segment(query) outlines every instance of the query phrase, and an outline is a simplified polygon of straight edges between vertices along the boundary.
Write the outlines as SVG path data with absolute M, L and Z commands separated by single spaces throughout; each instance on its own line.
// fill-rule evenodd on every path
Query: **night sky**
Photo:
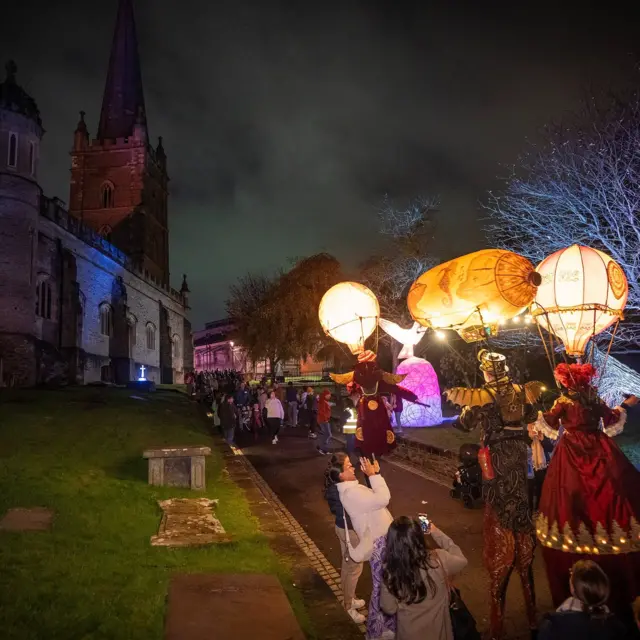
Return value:
M 273 271 L 291 258 L 327 250 L 352 267 L 376 249 L 375 211 L 385 192 L 401 203 L 414 196 L 439 194 L 443 200 L 437 252 L 443 259 L 483 246 L 479 203 L 542 125 L 576 106 L 589 84 L 602 89 L 633 79 L 638 57 L 637 14 L 623 13 L 622 3 L 605 3 L 598 13 L 571 2 L 350 1 L 334 2 L 253 0 L 134 0 L 150 135 L 163 135 L 171 176 L 170 227 L 172 281 L 179 287 L 182 272 L 189 274 L 195 328 L 222 315 L 228 285 L 245 271 Z M 0 58 L 17 60 L 19 81 L 39 103 L 46 132 L 39 178 L 47 194 L 68 201 L 69 151 L 80 108 L 86 111 L 90 134 L 95 135 L 118 0 L 41 2 L 23 0 L 3 6 L 0 24 Z

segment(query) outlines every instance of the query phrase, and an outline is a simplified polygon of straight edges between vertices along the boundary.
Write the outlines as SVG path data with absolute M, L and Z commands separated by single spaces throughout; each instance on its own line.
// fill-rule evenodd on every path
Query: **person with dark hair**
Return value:
M 449 607 L 449 579 L 464 569 L 468 562 L 459 547 L 441 531 L 432 525 L 428 534 L 431 539 L 429 547 L 425 539 L 425 534 L 419 521 L 403 515 L 392 522 L 387 535 L 386 557 L 384 562 L 381 607 L 387 614 L 397 614 L 397 631 L 396 640 L 454 640 Z
M 293 386 L 293 382 L 289 381 L 286 391 L 287 414 L 288 418 L 288 424 L 293 427 L 296 427 L 298 423 L 298 390 Z
M 234 440 L 235 430 L 238 418 L 238 410 L 234 403 L 234 397 L 230 394 L 224 395 L 219 408 L 219 415 L 220 425 L 223 431 L 225 439 L 230 446 L 234 446 Z
M 591 640 L 620 640 L 627 637 L 625 629 L 616 617 L 611 614 L 606 604 L 610 594 L 610 585 L 608 577 L 598 564 L 590 560 L 581 560 L 574 565 L 571 570 L 569 585 L 571 596 L 553 613 L 546 616 L 539 630 L 539 640 L 566 640 L 570 638 L 587 638 Z
M 347 544 L 350 557 L 356 561 L 369 561 L 371 569 L 372 587 L 367 620 L 367 640 L 390 639 L 395 638 L 396 622 L 395 616 L 386 615 L 380 608 L 380 597 L 382 582 L 382 570 L 386 549 L 386 534 L 393 519 L 387 508 L 390 500 L 389 488 L 380 473 L 379 462 L 372 462 L 366 458 L 360 458 L 361 471 L 369 478 L 370 487 L 362 485 L 355 479 L 342 481 L 337 485 L 341 503 L 352 521 L 354 530 L 361 542 L 354 548 L 347 537 Z
M 640 593 L 640 491 L 640 474 L 616 443 L 614 437 L 622 432 L 626 419 L 626 409 L 638 403 L 636 396 L 629 396 L 619 407 L 611 408 L 601 399 L 593 385 L 597 370 L 590 364 L 560 364 L 555 369 L 555 377 L 565 390 L 548 412 L 540 413 L 533 428 L 558 442 L 548 468 L 542 491 L 535 531 L 541 544 L 554 606 L 559 606 L 569 595 L 568 588 L 571 567 L 579 560 L 595 559 L 612 581 L 608 606 L 623 619 L 631 616 L 631 604 Z M 559 437 L 560 425 L 564 433 Z
M 335 531 L 340 543 L 341 555 L 341 584 L 343 595 L 343 605 L 348 614 L 357 624 L 364 623 L 365 617 L 357 611 L 365 606 L 365 601 L 355 598 L 356 585 L 363 569 L 363 563 L 355 561 L 350 557 L 346 538 L 348 534 L 351 547 L 358 547 L 359 539 L 353 528 L 351 520 L 342 507 L 338 490 L 338 483 L 356 480 L 355 470 L 347 454 L 339 452 L 332 455 L 325 472 L 324 493 L 331 512 L 335 519 Z
M 324 389 L 320 395 L 318 403 L 318 423 L 320 430 L 320 436 L 317 451 L 321 454 L 326 456 L 329 452 L 329 446 L 332 435 L 331 428 L 331 407 L 335 405 L 331 401 L 330 403 L 331 393 L 328 389 Z
M 265 407 L 267 414 L 266 420 L 269 427 L 270 434 L 272 437 L 272 444 L 278 444 L 278 436 L 284 417 L 284 410 L 281 401 L 276 396 L 276 390 L 271 390 L 267 401 Z

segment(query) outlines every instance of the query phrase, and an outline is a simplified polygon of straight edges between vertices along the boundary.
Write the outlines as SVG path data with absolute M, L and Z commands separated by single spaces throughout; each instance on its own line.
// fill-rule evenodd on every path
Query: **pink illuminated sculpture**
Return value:
M 407 401 L 403 401 L 403 411 L 401 417 L 402 427 L 423 427 L 440 425 L 442 421 L 441 394 L 437 375 L 432 365 L 425 359 L 412 356 L 403 361 L 397 368 L 396 374 L 406 374 L 401 386 L 411 391 L 417 395 L 419 401 L 430 406 L 426 407 Z

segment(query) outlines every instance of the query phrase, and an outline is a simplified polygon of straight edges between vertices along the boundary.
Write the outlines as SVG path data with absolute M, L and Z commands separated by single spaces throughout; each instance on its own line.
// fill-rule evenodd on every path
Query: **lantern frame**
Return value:
M 628 282 L 623 270 L 618 263 L 602 251 L 582 245 L 575 244 L 553 253 L 540 262 L 536 269 L 547 282 L 543 282 L 531 306 L 531 314 L 536 323 L 563 344 L 567 355 L 578 358 L 583 356 L 590 340 L 624 319 L 624 310 L 628 296 Z M 568 289 L 559 292 L 559 285 L 574 282 L 581 286 L 582 303 L 564 305 L 558 304 L 558 298 L 564 295 L 575 298 L 575 292 Z M 590 268 L 597 268 L 600 281 L 594 287 L 595 291 L 587 291 L 586 281 L 594 282 L 596 274 L 589 275 Z M 567 264 L 564 268 L 564 272 L 571 275 L 562 277 L 563 269 L 561 263 L 565 254 L 567 262 L 574 260 L 576 265 Z M 589 297 L 595 295 L 604 295 L 606 302 L 596 301 Z M 585 314 L 593 313 L 593 322 L 585 321 Z M 545 307 L 542 303 L 546 297 L 554 304 Z M 550 294 L 544 287 L 550 283 L 553 288 Z M 570 314 L 581 314 L 576 317 Z M 573 272 L 580 272 L 578 276 Z

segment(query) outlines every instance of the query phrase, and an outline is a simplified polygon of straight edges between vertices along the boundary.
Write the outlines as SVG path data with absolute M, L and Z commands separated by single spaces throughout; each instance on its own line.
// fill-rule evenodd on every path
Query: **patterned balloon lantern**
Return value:
M 402 362 L 397 368 L 396 374 L 406 375 L 401 386 L 415 393 L 419 402 L 429 406 L 426 407 L 404 400 L 401 418 L 402 427 L 420 427 L 440 425 L 442 421 L 441 394 L 437 375 L 432 365 L 425 358 L 411 357 Z
M 341 343 L 347 344 L 353 354 L 362 353 L 364 349 L 364 342 L 376 329 L 380 312 L 379 303 L 374 293 L 364 285 L 354 282 L 342 282 L 330 288 L 324 295 L 321 301 L 318 312 L 321 325 L 326 334 Z
M 508 251 L 497 249 L 488 249 L 469 254 L 437 266 L 423 274 L 413 283 L 408 295 L 407 304 L 413 319 L 422 325 L 436 329 L 454 329 L 469 343 L 486 338 L 486 332 L 496 334 L 501 321 L 514 317 L 528 307 L 534 298 L 540 279 L 533 266 L 526 258 Z
M 531 308 L 533 317 L 538 324 L 558 337 L 563 343 L 568 355 L 579 357 L 583 355 L 588 342 L 593 336 L 601 333 L 622 317 L 628 294 L 628 283 L 622 268 L 611 258 L 601 251 L 580 245 L 573 245 L 554 253 L 543 260 L 536 268 L 542 280 Z

